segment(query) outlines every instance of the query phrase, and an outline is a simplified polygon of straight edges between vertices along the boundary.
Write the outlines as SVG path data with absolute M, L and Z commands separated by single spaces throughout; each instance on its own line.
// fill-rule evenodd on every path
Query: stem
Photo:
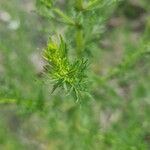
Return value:
M 83 4 L 82 0 L 76 0 L 76 6 L 77 10 L 81 11 L 83 8 Z
M 146 44 L 148 40 L 149 42 L 150 32 L 150 21 L 147 17 L 146 27 L 144 32 L 143 41 L 146 41 Z
M 82 52 L 84 48 L 84 43 L 83 30 L 81 29 L 77 29 L 76 36 L 76 52 L 78 57 L 80 57 Z
M 76 48 L 76 53 L 78 57 L 81 57 L 81 54 L 84 48 L 84 35 L 83 37 L 84 33 L 83 35 L 83 29 L 82 25 L 81 25 L 77 23 L 76 24 L 76 32 L 75 36 Z M 83 13 L 81 12 L 83 9 L 83 0 L 76 0 L 76 3 L 77 13 Z
M 16 104 L 17 102 L 17 100 L 16 99 L 12 99 L 2 98 L 4 99 L 0 99 L 0 104 Z

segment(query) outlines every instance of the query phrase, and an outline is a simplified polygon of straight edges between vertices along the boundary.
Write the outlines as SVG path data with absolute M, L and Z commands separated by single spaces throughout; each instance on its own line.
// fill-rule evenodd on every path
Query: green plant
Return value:
M 111 12 L 112 11 L 105 10 L 106 6 L 111 8 L 115 6 L 116 1 L 101 1 L 97 0 L 91 1 L 86 1 L 78 0 L 74 1 L 69 1 L 67 5 L 65 5 L 65 10 L 61 10 L 56 2 L 57 1 L 38 0 L 37 2 L 38 12 L 42 15 L 49 18 L 54 20 L 54 22 L 58 22 L 63 25 L 62 30 L 66 27 L 65 32 L 64 30 L 63 37 L 69 39 L 66 44 L 61 36 L 60 39 L 60 44 L 56 44 L 59 42 L 55 39 L 56 41 L 49 40 L 47 47 L 44 51 L 44 57 L 48 63 L 49 68 L 45 69 L 49 72 L 50 77 L 55 81 L 53 82 L 54 86 L 53 91 L 58 87 L 62 87 L 68 92 L 73 91 L 78 99 L 81 91 L 86 90 L 84 85 L 86 80 L 85 70 L 87 70 L 87 59 L 89 64 L 90 63 L 88 59 L 91 59 L 92 51 L 95 50 L 95 46 L 97 46 L 99 35 L 100 37 L 100 32 L 103 32 L 104 24 L 105 21 Z M 57 24 L 60 29 L 61 27 L 57 23 L 55 30 L 57 33 Z M 72 54 L 77 54 L 73 59 Z M 69 61 L 70 56 L 73 60 Z M 100 14 L 99 18 L 96 17 Z M 61 32 L 57 34 L 62 34 Z M 69 55 L 68 53 L 69 50 Z
M 120 84 L 126 84 L 126 76 L 130 79 L 130 73 L 132 77 L 132 70 L 139 62 L 142 59 L 149 53 L 149 42 L 147 42 L 148 39 L 143 38 L 140 42 L 139 47 L 132 54 L 124 55 L 120 63 L 112 67 L 105 75 L 101 75 L 97 74 L 92 71 L 92 64 L 95 60 L 94 52 L 97 55 L 100 48 L 98 44 L 106 28 L 105 24 L 107 20 L 119 2 L 111 0 L 112 1 L 100 0 L 91 0 L 87 1 L 81 0 L 71 1 L 67 1 L 62 4 L 57 1 L 43 1 L 38 0 L 37 5 L 39 14 L 51 20 L 51 25 L 55 24 L 54 32 L 51 33 L 50 37 L 54 34 L 61 34 L 60 39 L 49 40 L 47 46 L 44 51 L 44 57 L 48 63 L 48 67 L 46 67 L 46 74 L 52 79 L 53 89 L 52 91 L 62 86 L 67 92 L 71 96 L 74 92 L 77 100 L 80 99 L 80 102 L 83 103 L 85 111 L 81 113 L 79 109 L 76 105 L 72 107 L 65 111 L 68 115 L 70 113 L 70 109 L 73 114 L 78 114 L 77 116 L 72 115 L 67 117 L 73 119 L 71 124 L 68 125 L 70 129 L 69 132 L 72 132 L 72 135 L 66 134 L 72 138 L 75 138 L 73 144 L 74 146 L 70 145 L 69 149 L 91 149 L 92 146 L 94 149 L 98 149 L 100 143 L 98 142 L 97 144 L 92 140 L 99 141 L 100 135 L 91 130 L 91 126 L 86 124 L 78 115 L 87 114 L 85 113 L 93 112 L 93 108 L 87 104 L 92 99 L 96 99 L 94 94 L 98 87 L 102 88 L 111 97 L 121 100 L 122 98 L 111 85 L 110 82 L 113 80 L 118 80 L 118 82 L 123 82 Z M 76 133 L 73 132 L 79 132 L 81 139 L 81 147 L 78 147 L 75 143 L 76 138 Z M 52 117 L 52 123 L 54 120 L 56 124 L 54 126 L 60 126 L 57 120 Z M 98 126 L 96 121 L 92 119 L 93 124 L 95 124 L 95 129 L 98 130 Z M 87 145 L 82 144 L 87 140 L 92 142 Z M 142 149 L 146 147 L 143 144 L 138 146 Z M 117 102 L 113 107 L 116 107 L 121 102 Z M 59 127 L 54 127 L 57 134 Z M 107 94 L 102 95 L 107 100 Z M 81 133 L 85 134 L 85 137 L 82 137 Z M 106 147 L 102 143 L 101 148 Z M 123 104 L 122 109 L 127 106 Z M 111 106 L 113 102 L 108 102 Z M 66 96 L 63 96 L 62 99 L 65 99 Z M 88 62 L 88 68 L 86 64 L 86 62 Z M 86 94 L 82 95 L 86 90 Z M 146 31 L 144 37 L 148 32 Z M 77 125 L 71 125 L 76 124 L 77 119 Z M 89 135 L 91 137 L 89 140 Z M 88 96 L 86 95 L 88 92 Z M 85 85 L 86 80 L 86 87 Z
M 63 40 L 61 36 L 60 39 L 60 43 L 59 45 L 51 40 L 51 38 L 48 42 L 48 45 L 46 49 L 44 51 L 44 57 L 48 64 L 46 68 L 47 71 L 51 77 L 54 84 L 52 92 L 58 87 L 63 87 L 66 91 L 70 93 L 71 91 L 75 93 L 77 100 L 79 99 L 79 92 L 83 90 L 84 90 L 85 79 L 85 75 L 86 61 L 82 60 L 78 60 L 72 63 L 72 64 L 69 62 L 67 49 L 66 45 Z
M 0 125 L 2 130 L 0 130 L 0 149 L 42 149 L 59 150 L 119 150 L 144 150 L 149 149 L 149 134 L 150 130 L 149 117 L 149 91 L 150 87 L 149 56 L 149 38 L 150 32 L 148 0 L 144 0 L 140 3 L 133 7 L 134 3 L 130 1 L 104 0 L 36 0 L 37 11 L 41 16 L 36 16 L 33 12 L 27 13 L 22 7 L 25 1 L 13 0 L 11 2 L 3 1 L 1 7 L 21 20 L 19 30 L 13 31 L 7 29 L 7 23 L 0 24 L 0 34 L 4 37 L 0 41 L 0 82 L 1 86 L 0 91 L 0 118 L 2 118 Z M 30 62 L 31 54 L 41 53 L 41 49 L 45 65 L 42 71 L 36 71 L 32 62 Z M 140 11 L 135 11 L 139 6 L 144 10 L 144 14 L 136 14 L 136 19 L 131 13 Z M 38 67 L 38 63 L 34 59 L 35 66 Z M 133 10 L 129 9 L 125 6 L 130 6 Z M 129 15 L 132 15 L 132 21 Z M 45 39 L 48 39 L 47 44 Z M 3 69 L 1 72 L 1 65 Z
M 54 82 L 53 81 L 54 86 L 53 91 L 58 87 L 63 87 L 66 91 L 70 92 L 70 90 L 75 92 L 77 97 L 79 97 L 79 91 L 86 88 L 82 88 L 84 80 L 89 80 L 91 79 L 86 79 L 85 70 L 87 70 L 87 66 L 85 61 L 82 60 L 85 59 L 91 64 L 92 58 L 91 60 L 91 55 L 95 55 L 91 51 L 98 51 L 99 47 L 97 47 L 98 41 L 101 35 L 101 32 L 104 32 L 105 22 L 111 12 L 105 9 L 108 8 L 114 8 L 117 2 L 112 0 L 110 1 L 96 0 L 84 1 L 82 0 L 70 1 L 66 4 L 64 4 L 66 10 L 61 10 L 59 7 L 59 2 L 55 1 L 39 0 L 37 2 L 38 12 L 49 19 L 53 19 L 54 21 L 58 22 L 63 25 L 62 30 L 64 30 L 63 35 L 68 42 L 64 44 L 63 37 L 60 38 L 60 42 L 59 46 L 56 41 L 49 40 L 46 50 L 45 48 L 44 56 L 50 67 L 47 69 Z M 95 75 L 90 78 L 95 78 L 104 83 L 113 78 L 126 73 L 129 68 L 132 68 L 137 61 L 147 53 L 147 44 L 141 42 L 142 47 L 134 53 L 125 57 L 121 63 L 117 66 L 111 69 L 108 74 L 103 77 Z M 69 62 L 69 56 L 72 59 L 76 59 L 73 64 Z M 72 56 L 68 55 L 68 50 L 70 54 L 76 54 L 76 56 L 72 58 Z M 55 32 L 58 32 L 56 25 Z M 58 23 L 58 28 L 61 28 Z M 146 42 L 145 38 L 143 42 Z M 87 72 L 92 74 L 92 72 Z

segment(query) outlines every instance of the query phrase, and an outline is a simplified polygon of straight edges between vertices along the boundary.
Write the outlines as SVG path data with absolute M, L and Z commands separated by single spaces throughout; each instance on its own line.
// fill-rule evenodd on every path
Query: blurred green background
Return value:
M 42 49 L 45 47 L 49 34 L 54 31 L 55 26 L 52 26 L 48 20 L 39 16 L 36 12 L 35 1 L 31 0 L 0 0 L 0 150 L 90 150 L 150 150 L 150 60 L 149 55 L 137 62 L 133 69 L 129 70 L 127 74 L 120 77 L 109 82 L 110 87 L 103 88 L 101 87 L 97 88 L 93 94 L 95 100 L 86 100 L 81 104 L 75 104 L 71 97 L 65 97 L 62 93 L 50 94 L 50 88 L 49 83 L 44 83 L 42 72 L 45 63 L 42 58 Z M 103 34 L 99 43 L 100 48 L 100 52 L 94 52 L 94 61 L 93 68 L 94 72 L 104 74 L 113 66 L 119 63 L 124 55 L 129 55 L 143 47 L 142 38 L 149 44 L 150 38 L 150 8 L 150 4 L 149 0 L 126 0 L 121 2 L 114 9 L 112 14 L 106 22 L 106 30 Z M 5 100 L 6 104 L 3 103 Z

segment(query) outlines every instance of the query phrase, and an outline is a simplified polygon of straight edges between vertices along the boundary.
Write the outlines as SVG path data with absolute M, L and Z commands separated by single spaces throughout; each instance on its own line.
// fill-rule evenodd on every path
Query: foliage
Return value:
M 37 0 L 37 7 L 40 14 L 49 18 L 54 19 L 58 18 L 56 21 L 64 23 L 64 26 L 69 25 L 65 31 L 64 37 L 66 33 L 66 39 L 69 39 L 69 51 L 74 51 L 71 53 L 76 53 L 77 60 L 71 66 L 69 63 L 66 45 L 63 41 L 62 36 L 60 46 L 51 41 L 48 44 L 44 57 L 46 57 L 46 60 L 52 64 L 52 68 L 46 70 L 50 70 L 52 78 L 56 81 L 54 84 L 54 89 L 58 87 L 67 87 L 68 84 L 76 94 L 77 97 L 79 97 L 79 91 L 83 89 L 82 86 L 82 80 L 84 80 L 85 75 L 84 71 L 87 67 L 86 62 L 82 59 L 88 59 L 92 50 L 91 43 L 94 47 L 98 44 L 96 38 L 101 35 L 97 31 L 101 32 L 102 25 L 104 27 L 104 22 L 110 12 L 107 11 L 103 8 L 109 7 L 113 7 L 116 3 L 113 1 L 97 1 L 97 0 L 86 2 L 79 0 L 74 2 L 70 2 L 67 6 L 65 4 L 66 12 L 61 10 L 57 5 L 59 6 L 59 4 L 50 2 L 52 1 L 42 0 Z M 101 13 L 99 20 L 96 16 Z M 66 14 L 70 12 L 70 15 Z M 70 88 L 67 91 L 69 92 Z M 89 16 L 93 16 L 92 18 Z M 57 27 L 55 30 L 57 31 Z
M 85 82 L 84 80 L 85 76 L 84 71 L 86 67 L 86 61 L 82 60 L 75 61 L 73 64 L 70 63 L 67 55 L 67 49 L 66 45 L 63 40 L 61 36 L 60 39 L 61 40 L 59 45 L 54 42 L 50 39 L 48 43 L 48 45 L 44 52 L 44 57 L 48 63 L 46 69 L 54 82 L 54 86 L 52 92 L 58 87 L 64 87 L 65 90 L 70 92 L 73 91 L 78 99 L 79 95 L 79 91 L 82 91 L 84 87 Z
M 135 150 L 149 150 L 150 122 L 149 115 L 150 111 L 149 106 L 150 73 L 149 69 L 150 63 L 149 58 L 150 46 L 149 42 L 150 28 L 149 18 L 150 14 L 148 0 L 138 1 L 135 5 L 134 1 L 106 0 L 36 0 L 36 11 L 38 15 L 34 12 L 29 10 L 33 3 L 29 0 L 25 1 L 13 0 L 11 2 L 0 0 L 0 29 L 1 38 L 0 43 L 0 113 L 0 149 L 12 150 L 23 149 L 74 150 Z M 3 19 L 2 15 L 3 10 L 7 19 Z M 38 69 L 42 60 L 42 69 Z

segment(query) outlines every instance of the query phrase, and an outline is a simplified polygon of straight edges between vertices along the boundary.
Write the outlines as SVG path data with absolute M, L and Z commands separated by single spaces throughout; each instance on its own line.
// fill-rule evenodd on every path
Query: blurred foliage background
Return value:
M 49 35 L 54 33 L 56 25 L 60 27 L 60 33 L 62 29 L 60 24 L 55 24 L 47 19 L 38 15 L 35 10 L 35 1 L 31 0 L 14 0 L 8 1 L 0 0 L 0 149 L 3 150 L 59 150 L 150 150 L 150 91 L 150 62 L 149 53 L 136 62 L 132 68 L 120 76 L 112 80 L 108 81 L 107 85 L 99 86 L 95 82 L 93 94 L 93 98 L 85 97 L 81 103 L 75 103 L 73 99 L 69 96 L 64 96 L 62 90 L 50 95 L 51 86 L 48 82 L 44 83 L 43 70 L 45 63 L 42 58 L 42 50 L 45 46 Z M 98 43 L 99 51 L 94 51 L 90 54 L 92 58 L 92 65 L 91 67 L 96 74 L 105 76 L 109 69 L 121 62 L 124 56 L 128 56 L 140 49 L 144 49 L 150 41 L 150 4 L 149 0 L 126 0 L 119 3 L 111 9 L 109 16 L 105 21 L 105 26 L 100 29 L 101 36 Z M 62 0 L 60 6 L 65 9 L 65 1 Z M 72 32 L 66 34 L 71 37 Z M 150 50 L 150 46 L 147 48 Z

